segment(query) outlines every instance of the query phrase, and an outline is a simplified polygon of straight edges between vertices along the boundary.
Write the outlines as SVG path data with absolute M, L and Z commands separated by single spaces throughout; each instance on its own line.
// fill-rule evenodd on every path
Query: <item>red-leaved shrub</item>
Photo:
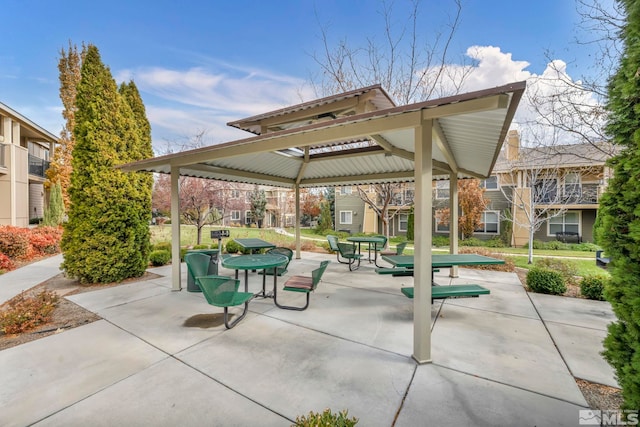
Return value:
M 30 260 L 34 258 L 57 253 L 60 252 L 60 243 L 62 234 L 62 230 L 57 227 L 40 227 L 32 229 L 10 226 L 0 226 L 0 252 L 13 260 Z
M 6 272 L 15 269 L 16 266 L 14 262 L 9 257 L 2 253 L 0 253 L 0 271 Z
M 43 226 L 30 230 L 29 238 L 29 242 L 34 252 L 34 256 L 40 256 L 58 253 L 60 250 L 60 242 L 62 234 L 62 230 L 57 227 Z
M 0 251 L 12 259 L 20 259 L 27 256 L 29 249 L 29 229 L 11 226 L 0 226 Z

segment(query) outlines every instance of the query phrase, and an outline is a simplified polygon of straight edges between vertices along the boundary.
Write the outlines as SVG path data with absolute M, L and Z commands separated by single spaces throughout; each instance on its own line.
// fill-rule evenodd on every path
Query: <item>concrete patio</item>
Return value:
M 170 266 L 150 270 L 163 277 L 71 296 L 70 300 L 102 316 L 102 320 L 0 352 L 0 426 L 151 425 L 165 426 L 238 425 L 289 426 L 297 416 L 329 408 L 335 411 L 346 409 L 365 426 L 468 425 L 577 426 L 579 410 L 588 407 L 573 377 L 616 386 L 612 370 L 599 354 L 607 324 L 615 319 L 608 303 L 526 293 L 515 274 L 461 269 L 459 278 L 451 280 L 445 268 L 435 276 L 438 283 L 476 283 L 491 289 L 491 295 L 435 303 L 431 313 L 433 321 L 432 348 L 433 364 L 417 365 L 413 359 L 413 302 L 402 295 L 399 287 L 413 284 L 413 278 L 375 275 L 372 264 L 364 263 L 360 270 L 353 272 L 330 255 L 304 252 L 301 260 L 292 260 L 288 274 L 308 274 L 324 259 L 333 259 L 306 312 L 278 310 L 271 299 L 253 299 L 248 316 L 231 331 L 224 328 L 221 309 L 207 305 L 202 294 L 171 291 Z M 305 296 L 282 292 L 284 302 L 299 303 Z M 261 289 L 261 275 L 251 274 L 250 289 Z M 0 277 L 0 290 L 8 280 L 4 275 Z M 221 274 L 232 275 L 232 271 L 221 269 Z

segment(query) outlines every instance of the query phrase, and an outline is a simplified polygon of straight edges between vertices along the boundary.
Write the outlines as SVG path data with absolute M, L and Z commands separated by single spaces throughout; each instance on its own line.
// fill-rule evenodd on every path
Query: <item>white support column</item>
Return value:
M 172 241 L 172 290 L 177 291 L 181 291 L 181 274 L 180 251 L 180 242 L 181 238 L 180 233 L 180 214 L 179 191 L 180 168 L 171 166 L 171 219 Z
M 415 198 L 415 228 L 414 239 L 415 243 L 414 264 L 414 348 L 413 358 L 419 363 L 431 363 L 431 280 L 432 214 L 432 134 L 433 124 L 431 120 L 425 120 L 415 130 L 415 183 L 416 187 Z
M 459 208 L 458 185 L 457 173 L 450 173 L 450 197 L 449 201 L 450 215 L 450 254 L 458 254 L 458 241 L 459 229 L 458 216 Z M 453 266 L 450 270 L 450 277 L 454 278 L 458 276 L 458 266 Z
M 301 259 L 301 230 L 300 226 L 301 220 L 300 197 L 300 190 L 299 185 L 295 185 L 295 228 L 296 250 L 296 259 Z

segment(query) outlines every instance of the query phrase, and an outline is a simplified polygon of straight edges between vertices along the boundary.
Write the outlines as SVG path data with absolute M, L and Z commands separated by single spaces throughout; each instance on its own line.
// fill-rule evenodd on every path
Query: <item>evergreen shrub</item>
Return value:
M 359 420 L 355 417 L 348 418 L 348 411 L 344 410 L 334 414 L 330 409 L 326 409 L 321 413 L 311 411 L 307 416 L 298 416 L 296 419 L 295 427 L 322 427 L 326 426 L 335 427 L 351 427 L 356 425 Z
M 578 269 L 576 265 L 573 261 L 559 258 L 545 257 L 547 258 L 540 258 L 535 260 L 534 265 L 538 267 L 549 269 L 561 273 L 564 283 L 573 285 L 577 284 L 576 276 L 578 272 Z
M 172 249 L 171 242 L 160 242 L 156 244 L 153 249 L 157 251 L 160 250 L 165 250 L 171 252 Z
M 541 267 L 536 266 L 529 270 L 526 277 L 526 285 L 532 292 L 555 295 L 560 295 L 566 293 L 566 286 L 563 279 L 562 274 L 556 271 Z
M 605 285 L 608 279 L 606 276 L 598 275 L 592 275 L 590 276 L 586 276 L 581 280 L 580 284 L 581 294 L 589 299 L 601 301 L 605 300 L 604 291 Z
M 168 264 L 171 258 L 171 254 L 170 251 L 164 250 L 155 250 L 150 253 L 149 257 L 150 261 L 153 266 L 162 266 Z

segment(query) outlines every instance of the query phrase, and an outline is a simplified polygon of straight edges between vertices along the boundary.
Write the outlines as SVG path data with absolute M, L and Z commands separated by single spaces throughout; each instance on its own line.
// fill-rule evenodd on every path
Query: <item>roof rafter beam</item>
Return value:
M 414 153 L 394 146 L 385 138 L 382 135 L 376 134 L 370 136 L 377 144 L 385 150 L 385 152 L 391 155 L 403 158 L 407 160 L 414 161 L 415 157 Z
M 451 169 L 454 173 L 457 172 L 458 168 L 457 162 L 452 152 L 447 138 L 438 120 L 433 120 L 433 129 L 436 134 L 435 142 L 441 152 L 444 156 Z
M 295 181 L 297 186 L 298 185 L 299 185 L 304 175 L 304 173 L 310 161 L 310 157 L 309 152 L 310 151 L 309 147 L 305 147 L 304 150 L 304 159 L 301 165 L 299 170 Z
M 401 180 L 405 179 L 408 181 L 413 181 L 415 174 L 413 170 L 411 171 L 404 171 L 382 174 L 349 175 L 324 178 L 314 178 L 302 180 L 300 185 L 328 185 L 349 182 L 360 182 L 365 183 L 370 181 Z
M 425 109 L 422 110 L 422 116 L 423 120 L 436 119 L 453 115 L 462 114 L 469 114 L 498 109 L 503 109 L 509 107 L 509 96 L 505 94 L 498 94 L 496 95 L 449 104 Z
M 220 174 L 233 177 L 255 179 L 276 182 L 289 185 L 294 185 L 294 180 L 279 176 L 251 172 L 214 166 L 203 164 L 195 164 L 187 166 L 181 168 L 181 174 L 188 174 L 191 172 L 200 172 L 204 174 Z M 221 178 L 215 178 L 218 179 L 225 180 Z

